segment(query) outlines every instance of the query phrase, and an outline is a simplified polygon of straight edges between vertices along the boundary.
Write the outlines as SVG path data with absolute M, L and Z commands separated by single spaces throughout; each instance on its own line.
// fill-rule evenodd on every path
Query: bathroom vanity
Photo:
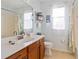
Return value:
M 10 46 L 8 48 L 5 48 L 5 50 L 2 50 L 3 53 L 2 55 L 3 55 L 3 58 L 2 59 L 43 59 L 44 58 L 44 53 L 45 53 L 45 46 L 44 46 L 44 36 L 43 35 L 35 37 L 34 39 L 26 42 L 23 42 L 23 41 L 21 42 L 20 40 L 18 44 L 15 44 L 16 45 Z M 22 43 L 19 45 L 19 43 Z M 23 43 L 22 42 L 23 42 Z

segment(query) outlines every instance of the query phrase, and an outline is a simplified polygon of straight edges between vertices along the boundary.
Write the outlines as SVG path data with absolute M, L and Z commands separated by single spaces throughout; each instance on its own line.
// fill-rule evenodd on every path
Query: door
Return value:
M 44 42 L 44 38 L 43 38 L 41 39 L 40 40 L 40 51 L 39 49 L 40 53 L 40 59 L 44 59 L 45 53 L 45 47 Z
M 28 47 L 28 59 L 39 59 L 39 42 L 36 42 L 32 44 Z

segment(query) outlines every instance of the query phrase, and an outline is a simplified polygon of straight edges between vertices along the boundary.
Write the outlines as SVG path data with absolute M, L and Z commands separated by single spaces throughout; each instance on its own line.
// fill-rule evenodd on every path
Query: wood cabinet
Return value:
M 5 59 L 27 59 L 27 48 L 25 48 L 12 55 Z
M 40 53 L 40 59 L 44 59 L 45 53 L 45 47 L 44 42 L 44 38 L 41 38 L 40 41 L 40 49 L 39 47 L 40 51 L 39 49 Z
M 34 43 L 28 47 L 28 59 L 39 59 L 39 41 L 38 41 Z
M 12 55 L 5 59 L 44 59 L 45 50 L 44 39 L 45 38 L 40 38 L 39 40 L 33 43 L 27 47 L 19 51 Z

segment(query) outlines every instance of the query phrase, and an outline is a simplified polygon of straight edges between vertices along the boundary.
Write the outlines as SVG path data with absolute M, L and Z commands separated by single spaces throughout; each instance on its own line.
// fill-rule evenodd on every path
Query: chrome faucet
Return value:
M 14 31 L 13 34 L 16 35 L 17 35 L 17 31 Z

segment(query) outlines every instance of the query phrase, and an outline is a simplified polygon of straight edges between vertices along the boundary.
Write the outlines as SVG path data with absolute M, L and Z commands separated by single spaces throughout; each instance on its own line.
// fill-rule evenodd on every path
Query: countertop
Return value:
M 26 39 L 22 39 L 17 41 L 17 43 L 13 45 L 7 44 L 2 42 L 1 45 L 1 59 L 4 59 L 9 56 L 15 53 L 28 46 L 37 41 L 41 38 L 45 36 L 44 35 L 40 35 L 39 37 L 39 35 L 35 35 L 33 39 L 29 41 L 26 41 Z

